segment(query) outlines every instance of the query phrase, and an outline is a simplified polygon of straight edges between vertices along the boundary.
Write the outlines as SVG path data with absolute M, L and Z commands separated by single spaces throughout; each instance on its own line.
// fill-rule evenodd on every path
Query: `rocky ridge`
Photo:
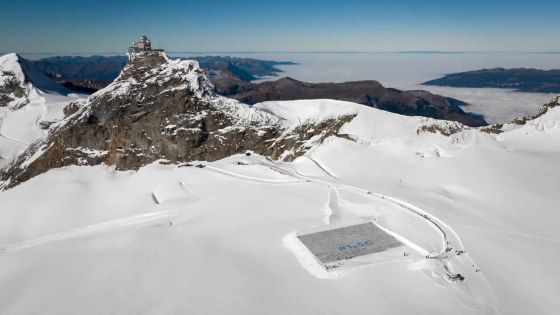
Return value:
M 113 83 L 92 95 L 82 103 L 70 103 L 65 110 L 65 119 L 51 126 L 48 136 L 34 143 L 20 156 L 4 169 L 0 175 L 0 189 L 10 188 L 50 169 L 73 165 L 114 165 L 117 170 L 134 170 L 158 160 L 168 163 L 180 163 L 198 160 L 211 161 L 223 158 L 233 154 L 250 151 L 277 159 L 291 161 L 331 135 L 337 135 L 340 127 L 355 116 L 349 115 L 292 125 L 288 124 L 278 117 L 214 93 L 212 85 L 196 61 L 186 60 L 171 60 L 162 52 L 143 52 L 130 55 L 128 63 Z
M 500 134 L 506 131 L 514 129 L 523 126 L 532 121 L 534 121 L 548 113 L 550 109 L 560 106 L 560 96 L 556 96 L 547 103 L 543 105 L 537 113 L 527 116 L 515 119 L 507 123 L 499 123 L 487 126 L 475 128 L 481 132 L 492 134 Z M 449 136 L 467 130 L 471 129 L 471 127 L 452 121 L 443 121 L 433 121 L 432 122 L 426 121 L 417 128 L 417 134 L 424 132 L 438 133 L 445 136 Z
M 513 129 L 518 126 L 522 126 L 526 124 L 530 121 L 536 120 L 546 114 L 550 109 L 560 106 L 560 96 L 556 96 L 551 100 L 547 103 L 542 106 L 538 112 L 532 115 L 527 116 L 515 119 L 508 123 L 502 124 L 500 123 L 481 128 L 481 131 L 489 133 L 499 134 L 509 130 Z

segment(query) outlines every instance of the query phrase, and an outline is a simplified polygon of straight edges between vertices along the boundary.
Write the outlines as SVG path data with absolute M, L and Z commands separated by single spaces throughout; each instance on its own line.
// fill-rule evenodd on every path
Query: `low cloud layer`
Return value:
M 336 53 L 310 54 L 294 53 L 292 54 L 244 54 L 240 56 L 274 60 L 285 60 L 297 62 L 297 65 L 281 66 L 284 71 L 280 76 L 289 76 L 299 80 L 310 82 L 340 82 L 362 80 L 379 80 L 384 86 L 402 89 L 422 89 L 462 100 L 470 104 L 464 107 L 465 111 L 484 115 L 488 123 L 503 122 L 533 113 L 554 96 L 554 94 L 524 93 L 506 89 L 482 88 L 456 88 L 419 85 L 421 83 L 450 73 L 489 68 L 501 67 L 508 68 L 523 67 L 545 69 L 557 68 L 560 63 L 560 54 L 488 54 L 484 53 L 460 54 L 415 54 L 393 53 L 370 53 L 340 54 Z

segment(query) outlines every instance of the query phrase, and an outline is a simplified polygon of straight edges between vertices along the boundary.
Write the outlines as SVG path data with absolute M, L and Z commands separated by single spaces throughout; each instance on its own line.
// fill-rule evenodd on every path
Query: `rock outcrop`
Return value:
M 530 121 L 532 121 L 546 114 L 550 109 L 560 106 L 560 96 L 556 96 L 550 101 L 542 106 L 537 113 L 527 116 L 515 119 L 508 123 L 503 124 L 501 123 L 495 124 L 482 128 L 481 127 L 481 131 L 489 133 L 499 134 L 505 131 L 516 127 L 517 126 L 522 126 L 526 124 Z
M 481 132 L 491 134 L 499 134 L 525 125 L 528 123 L 536 120 L 548 113 L 550 109 L 560 106 L 560 96 L 558 96 L 542 106 L 537 113 L 527 116 L 515 119 L 507 123 L 498 123 L 487 126 L 475 128 Z M 450 136 L 471 128 L 459 123 L 451 121 L 436 121 L 431 123 L 427 123 L 418 127 L 417 130 L 417 134 L 424 132 L 438 133 L 446 136 Z
M 26 83 L 25 77 L 22 69 L 19 63 L 19 57 L 15 54 L 9 54 L 0 57 L 0 107 L 7 107 L 11 109 L 18 109 L 29 103 L 29 98 L 30 88 Z
M 213 88 L 196 61 L 184 60 L 171 60 L 162 52 L 142 52 L 131 55 L 127 64 L 117 79 L 110 85 L 94 94 L 83 104 L 73 103 L 65 110 L 66 118 L 52 126 L 48 136 L 31 145 L 24 153 L 5 168 L 0 176 L 0 188 L 10 188 L 50 169 L 72 165 L 93 165 L 102 164 L 113 165 L 119 170 L 134 170 L 158 160 L 163 160 L 169 163 L 178 163 L 198 160 L 211 161 L 249 150 L 272 158 L 290 161 L 303 154 L 311 147 L 332 135 L 337 135 L 341 126 L 352 119 L 353 115 L 341 116 L 320 121 L 306 122 L 295 126 L 289 125 L 276 116 L 215 94 Z

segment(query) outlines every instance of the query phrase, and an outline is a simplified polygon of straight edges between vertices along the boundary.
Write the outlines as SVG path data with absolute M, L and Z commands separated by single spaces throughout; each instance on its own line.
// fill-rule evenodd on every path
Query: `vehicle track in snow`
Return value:
M 3 132 L 3 118 L 4 117 L 0 118 L 0 137 L 5 139 L 16 144 L 21 146 L 26 147 L 30 145 L 30 143 L 12 137 L 7 135 Z
M 169 210 L 165 211 L 162 211 L 140 214 L 94 224 L 80 227 L 67 231 L 48 235 L 32 239 L 27 240 L 9 245 L 0 247 L 0 253 L 12 252 L 59 241 L 80 237 L 91 235 L 103 232 L 108 232 L 160 219 L 169 217 L 179 211 L 176 210 Z
M 233 172 L 216 167 L 208 165 L 207 164 L 204 168 L 218 173 L 230 176 L 236 178 L 246 180 L 263 183 L 272 184 L 284 184 L 297 183 L 308 182 L 304 179 L 294 180 L 278 180 L 268 179 L 250 176 L 245 175 Z M 288 173 L 283 175 L 289 175 Z
M 319 162 L 311 157 L 305 156 L 324 172 L 333 180 L 326 180 L 321 178 L 313 177 L 302 174 L 296 170 L 288 170 L 278 166 L 270 161 L 262 164 L 285 175 L 290 175 L 308 182 L 314 182 L 326 185 L 329 187 L 335 187 L 339 189 L 344 189 L 367 195 L 373 198 L 380 199 L 398 206 L 416 215 L 420 216 L 424 219 L 442 234 L 442 247 L 440 251 L 436 253 L 430 253 L 428 258 L 440 258 L 445 256 L 448 252 L 449 248 L 464 252 L 464 246 L 456 232 L 452 230 L 449 226 L 439 219 L 425 211 L 405 201 L 396 198 L 373 192 L 369 190 L 354 186 L 342 183 L 336 176 Z M 453 235 L 454 240 L 449 240 L 449 235 Z M 450 245 L 455 244 L 457 248 L 450 247 Z M 451 232 L 447 234 L 446 230 Z
M 306 156 L 332 180 L 307 176 L 294 169 L 286 169 L 279 166 L 273 161 L 269 160 L 265 163 L 259 160 L 259 164 L 270 168 L 284 175 L 290 175 L 308 182 L 313 182 L 330 186 L 330 198 L 328 206 L 332 211 L 327 218 L 327 223 L 331 224 L 331 219 L 337 210 L 336 216 L 342 215 L 337 203 L 333 208 L 332 202 L 338 203 L 340 198 L 338 190 L 345 189 L 362 194 L 394 204 L 413 214 L 421 217 L 441 233 L 442 239 L 442 249 L 438 252 L 432 253 L 418 246 L 413 242 L 381 226 L 386 232 L 399 238 L 410 247 L 429 253 L 426 257 L 429 261 L 433 261 L 440 265 L 440 271 L 431 275 L 444 281 L 451 282 L 451 276 L 457 273 L 457 267 L 462 272 L 472 275 L 479 272 L 477 265 L 467 253 L 459 236 L 450 226 L 438 218 L 423 210 L 403 200 L 377 193 L 355 186 L 349 185 L 344 183 L 318 161 Z M 476 313 L 500 314 L 497 301 L 494 294 L 485 277 L 484 276 L 477 281 L 474 287 L 464 286 L 452 287 L 460 293 L 456 294 L 466 306 L 472 308 Z M 463 293 L 471 298 L 464 299 Z
M 320 169 L 326 174 L 332 178 L 337 179 L 339 178 L 331 171 L 328 168 L 318 161 L 311 156 L 309 155 L 305 155 L 305 157 L 306 157 L 311 161 Z
M 220 198 L 223 193 L 215 193 L 209 198 L 193 199 L 187 204 L 182 203 L 182 206 L 173 201 L 170 202 L 158 200 L 157 199 L 157 193 L 155 197 L 152 191 L 152 198 L 156 198 L 153 202 L 159 206 L 169 207 L 173 206 L 174 210 L 167 210 L 151 212 L 127 216 L 112 220 L 81 226 L 70 230 L 46 235 L 30 239 L 7 245 L 0 245 L 0 254 L 13 252 L 47 244 L 86 236 L 95 235 L 107 232 L 119 231 L 129 227 L 140 226 L 143 224 L 155 221 L 162 220 L 165 225 L 169 223 L 185 221 L 199 213 L 195 206 L 216 198 Z M 184 188 L 184 182 L 178 181 L 179 185 Z M 229 172 L 220 172 L 232 176 Z

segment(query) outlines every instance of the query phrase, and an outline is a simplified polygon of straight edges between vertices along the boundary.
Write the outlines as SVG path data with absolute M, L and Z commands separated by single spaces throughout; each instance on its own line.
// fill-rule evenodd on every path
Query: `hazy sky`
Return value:
M 124 52 L 128 44 L 142 34 L 148 35 L 156 46 L 162 46 L 169 51 L 203 52 L 212 51 L 226 52 L 237 51 L 400 51 L 404 50 L 473 51 L 560 51 L 560 0 L 444 0 L 440 1 L 420 0 L 362 1 L 356 0 L 324 1 L 260 0 L 230 1 L 222 0 L 170 1 L 162 0 L 136 1 L 102 0 L 0 0 L 0 52 L 41 53 L 87 53 Z

